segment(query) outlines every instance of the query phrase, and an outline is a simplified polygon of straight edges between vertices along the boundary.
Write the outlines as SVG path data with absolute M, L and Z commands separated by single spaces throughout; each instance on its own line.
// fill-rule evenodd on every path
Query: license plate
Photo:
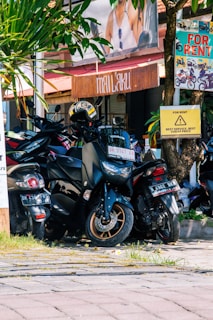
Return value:
M 149 188 L 151 192 L 153 197 L 156 197 L 165 194 L 178 191 L 180 189 L 179 185 L 175 179 L 162 183 L 151 186 L 149 186 Z
M 108 157 L 114 158 L 122 160 L 135 161 L 135 151 L 130 149 L 124 148 L 113 146 L 108 146 Z
M 23 206 L 43 205 L 50 204 L 50 197 L 48 193 L 41 193 L 37 194 L 31 194 L 21 195 L 21 201 Z

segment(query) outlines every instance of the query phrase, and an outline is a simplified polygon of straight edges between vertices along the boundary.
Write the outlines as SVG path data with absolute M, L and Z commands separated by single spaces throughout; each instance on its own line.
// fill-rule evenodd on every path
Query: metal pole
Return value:
M 43 82 L 42 78 L 44 77 L 43 60 L 43 53 L 41 52 L 37 52 L 35 53 L 36 59 L 35 58 L 34 77 L 34 84 L 37 89 L 42 97 L 44 97 L 44 93 Z M 34 92 L 34 102 L 35 106 L 36 114 L 41 117 L 44 117 L 44 106 L 43 106 L 41 101 Z
M 6 232 L 9 236 L 10 232 L 9 211 L 8 195 L 7 176 L 6 158 L 5 145 L 4 127 L 3 114 L 2 96 L 2 92 L 1 77 L 0 79 L 0 183 L 1 187 L 0 198 L 0 232 Z
M 195 186 L 197 181 L 197 173 L 196 164 L 195 161 L 190 171 L 189 181 L 192 186 Z M 180 90 L 179 88 L 175 88 L 175 92 L 173 98 L 173 105 L 180 105 Z M 183 9 L 182 9 L 177 12 L 177 19 L 182 19 L 183 17 Z M 177 143 L 176 146 L 178 153 L 180 149 L 180 139 L 177 139 Z M 174 49 L 175 51 L 175 46 Z

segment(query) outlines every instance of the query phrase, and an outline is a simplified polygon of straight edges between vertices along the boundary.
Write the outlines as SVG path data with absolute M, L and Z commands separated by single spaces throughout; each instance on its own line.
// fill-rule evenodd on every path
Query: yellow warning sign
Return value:
M 162 139 L 171 138 L 197 138 L 201 136 L 201 126 L 200 105 L 183 105 L 179 106 L 160 106 L 160 119 L 161 135 Z

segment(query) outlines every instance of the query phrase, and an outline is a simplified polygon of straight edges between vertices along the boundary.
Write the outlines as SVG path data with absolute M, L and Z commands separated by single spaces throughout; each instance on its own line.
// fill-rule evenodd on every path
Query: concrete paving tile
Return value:
M 82 302 L 93 303 L 97 303 L 100 305 L 104 305 L 110 303 L 120 303 L 123 301 L 122 297 L 119 296 L 113 297 L 110 295 L 110 291 L 109 293 L 106 293 L 106 291 L 100 290 L 99 294 L 96 293 L 98 292 L 91 292 L 89 291 L 85 294 L 80 293 L 81 300 Z
M 155 290 L 155 294 L 159 294 L 157 295 L 162 298 L 171 300 L 172 301 L 182 302 L 183 301 L 187 302 L 188 301 L 194 300 L 195 298 L 193 291 L 191 293 L 191 290 L 176 290 L 175 288 L 171 288 L 164 291 L 159 290 L 156 292 Z M 200 296 L 200 292 L 202 291 L 199 291 L 199 298 Z M 208 293 L 208 295 L 208 300 L 210 297 Z M 206 297 L 202 298 L 205 299 L 205 298 Z M 203 289 L 202 292 L 203 293 Z M 192 294 L 193 292 L 193 296 Z M 201 295 L 203 296 L 203 294 Z M 213 300 L 213 297 L 212 298 Z
M 143 320 L 141 319 L 148 320 L 158 320 L 160 319 L 159 316 L 156 316 L 149 313 L 144 312 L 142 313 L 132 313 L 122 314 L 118 314 L 116 317 L 117 320 Z
M 33 299 L 30 295 L 11 295 L 9 300 L 7 296 L 1 296 L 0 301 L 0 305 L 1 305 L 16 309 L 28 306 L 30 305 L 31 306 L 39 308 L 45 306 L 45 303 L 41 301 L 37 301 Z
M 71 319 L 78 320 L 117 320 L 119 319 L 115 316 L 101 315 L 101 317 L 100 319 L 100 315 L 89 315 L 89 314 L 85 316 L 75 316 Z
M 150 302 L 154 303 L 159 301 L 159 296 L 156 296 L 156 294 L 151 294 L 145 290 L 140 290 L 136 289 L 135 291 L 131 289 L 132 290 L 126 290 L 125 288 L 116 292 L 112 292 L 111 297 L 113 300 L 114 302 L 114 298 L 118 296 L 121 299 L 129 302 L 130 303 L 140 303 L 141 301 Z
M 213 310 L 212 312 L 204 308 L 203 309 L 197 310 L 196 311 L 197 315 L 198 314 L 204 319 L 212 320 L 212 318 Z
M 32 320 L 37 319 L 41 319 L 43 320 L 43 317 L 46 317 L 47 319 L 47 315 L 50 319 L 54 319 L 54 318 L 66 316 L 66 314 L 62 311 L 58 310 L 54 307 L 47 306 L 41 307 L 35 307 L 34 308 L 33 303 L 26 307 L 18 308 L 17 307 L 17 311 L 21 316 L 22 314 L 23 319 Z
M 3 320 L 23 320 L 23 317 L 16 312 L 16 311 L 9 308 L 5 306 L 0 305 L 0 318 Z
M 69 297 L 68 293 L 64 292 L 62 296 L 58 293 L 54 292 L 55 293 L 47 293 L 41 294 L 31 295 L 31 299 L 38 302 L 45 304 L 45 305 L 54 306 L 58 308 L 59 308 L 65 305 L 79 305 L 84 304 L 84 301 L 80 299 L 78 298 L 80 297 L 74 298 L 76 297 Z
M 145 309 L 140 306 L 133 303 L 129 303 L 128 301 L 123 301 L 120 303 L 112 303 L 114 302 L 107 304 L 103 304 L 102 303 L 101 308 L 109 312 L 111 313 L 109 314 L 116 314 L 114 315 L 121 314 L 125 314 L 130 312 L 133 313 L 139 313 L 145 311 L 143 310 Z
M 165 320 L 184 320 L 212 320 L 212 317 L 203 317 L 197 314 L 189 312 L 190 311 L 185 310 L 184 312 L 181 312 L 181 314 L 177 314 L 176 312 L 161 312 L 159 316 L 160 316 L 160 319 Z
M 60 310 L 64 312 L 64 314 L 71 316 L 78 316 L 80 317 L 88 315 L 92 316 L 93 315 L 98 315 L 101 317 L 105 315 L 106 315 L 106 313 L 104 309 L 98 304 L 86 303 L 82 304 L 84 305 L 66 305 L 62 306 Z
M 178 304 L 174 301 L 163 301 L 161 300 L 156 303 L 151 303 L 143 302 L 143 300 L 140 304 L 148 313 L 149 309 L 151 313 L 157 315 L 162 313 L 160 312 L 175 312 L 179 313 L 183 311 L 184 309 L 184 307 Z
M 72 317 L 69 316 L 55 317 L 50 316 L 52 317 L 45 316 L 47 317 L 43 317 L 42 320 L 76 320 Z M 41 320 L 41 318 L 35 318 L 32 320 Z M 12 319 L 15 320 L 17 319 Z M 21 319 L 23 320 L 23 318 Z
M 212 315 L 213 313 L 213 303 L 208 300 L 203 300 L 201 296 L 199 299 L 194 298 L 193 300 L 183 301 L 181 303 L 184 308 L 194 311 L 201 309 L 205 309 L 212 310 Z M 195 302 L 196 300 L 196 304 Z

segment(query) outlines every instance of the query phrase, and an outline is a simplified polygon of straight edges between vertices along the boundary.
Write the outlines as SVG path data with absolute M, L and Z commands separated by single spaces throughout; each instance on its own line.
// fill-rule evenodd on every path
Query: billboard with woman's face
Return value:
M 98 36 L 105 38 L 112 44 L 113 48 L 106 46 L 101 46 L 101 49 L 106 57 L 106 59 L 112 57 L 120 57 L 121 55 L 132 54 L 139 51 L 142 56 L 144 49 L 155 48 L 158 46 L 158 31 L 157 8 L 157 2 L 152 3 L 151 0 L 145 0 L 145 5 L 143 11 L 140 6 L 140 5 L 135 9 L 132 4 L 132 0 L 118 0 L 114 6 L 115 7 L 110 6 L 110 0 L 93 0 L 83 16 L 88 17 L 94 17 L 101 25 L 97 25 L 91 22 L 91 35 L 95 37 Z M 89 51 L 85 54 L 83 62 L 88 63 L 96 57 L 92 51 Z M 82 59 L 77 55 L 73 57 L 73 61 L 82 63 Z

